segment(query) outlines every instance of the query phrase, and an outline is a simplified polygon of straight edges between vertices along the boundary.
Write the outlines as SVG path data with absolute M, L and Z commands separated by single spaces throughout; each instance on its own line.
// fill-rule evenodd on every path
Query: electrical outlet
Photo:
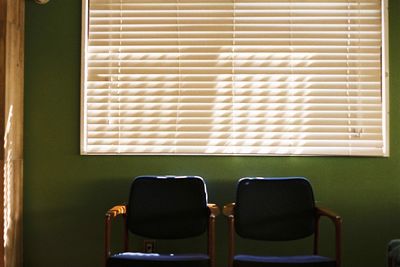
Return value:
M 147 253 L 154 253 L 155 251 L 155 240 L 144 240 L 144 252 Z

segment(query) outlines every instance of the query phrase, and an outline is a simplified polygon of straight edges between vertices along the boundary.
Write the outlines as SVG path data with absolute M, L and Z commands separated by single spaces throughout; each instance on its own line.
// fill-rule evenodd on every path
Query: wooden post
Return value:
M 0 0 L 0 185 L 3 185 L 4 181 L 4 169 L 5 165 L 4 156 L 5 156 L 4 149 L 5 123 L 5 97 L 6 99 L 5 88 L 6 72 L 5 68 L 6 64 L 6 28 L 7 0 Z M 4 207 L 4 197 L 3 186 L 0 186 L 0 263 L 0 267 L 4 267 L 4 247 L 2 244 L 4 244 L 4 239 L 3 237 L 4 233 L 3 229 L 4 221 L 4 211 L 2 207 Z
M 22 266 L 22 188 L 23 144 L 23 109 L 24 53 L 24 10 L 25 4 L 24 0 L 0 0 L 0 186 L 0 267 L 18 267 Z

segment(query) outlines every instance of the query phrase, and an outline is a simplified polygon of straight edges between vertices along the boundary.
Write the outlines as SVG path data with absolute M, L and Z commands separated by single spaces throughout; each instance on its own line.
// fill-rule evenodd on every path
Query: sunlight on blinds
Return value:
M 384 155 L 386 148 L 383 134 L 385 110 L 382 94 L 382 9 L 380 0 L 137 0 L 89 0 L 86 14 L 84 60 L 82 146 L 82 154 L 221 154 L 246 155 Z

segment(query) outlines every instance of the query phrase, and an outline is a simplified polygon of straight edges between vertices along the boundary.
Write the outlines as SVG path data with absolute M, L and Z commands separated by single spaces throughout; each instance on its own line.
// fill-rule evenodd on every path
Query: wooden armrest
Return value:
M 220 212 L 220 211 L 219 207 L 215 204 L 211 203 L 208 203 L 207 206 L 210 212 L 208 226 L 208 240 L 207 244 L 208 250 L 208 254 L 210 258 L 210 266 L 213 267 L 215 266 L 215 226 L 216 216 L 218 216 Z
M 117 205 L 108 210 L 105 215 L 105 245 L 104 249 L 105 255 L 105 265 L 106 267 L 107 260 L 111 253 L 110 250 L 110 245 L 111 225 L 112 219 L 113 219 L 119 215 L 125 215 L 126 213 L 126 205 Z M 126 223 L 126 216 L 124 216 L 125 227 L 124 228 L 124 245 L 125 251 L 128 251 L 128 231 Z
M 223 213 L 224 215 L 228 217 L 231 216 L 233 216 L 234 212 L 235 203 L 230 203 L 225 205 L 224 204 Z
M 340 267 L 341 265 L 341 239 L 342 239 L 341 235 L 341 231 L 342 219 L 339 215 L 332 211 L 326 208 L 316 207 L 317 223 L 321 216 L 325 216 L 331 220 L 335 226 L 336 240 L 336 267 Z M 318 243 L 317 239 L 319 234 L 318 235 L 319 230 L 317 230 L 316 233 L 316 239 L 315 252 L 317 252 Z M 317 225 L 317 229 L 319 228 Z
M 230 203 L 223 206 L 223 214 L 227 217 L 228 223 L 228 231 L 229 235 L 228 248 L 228 267 L 232 267 L 233 265 L 233 259 L 235 252 L 235 238 L 234 215 L 235 203 Z
M 316 211 L 318 216 L 325 216 L 329 218 L 336 223 L 337 222 L 341 222 L 342 220 L 340 216 L 334 212 L 326 208 L 318 207 L 316 207 Z
M 116 216 L 126 214 L 126 205 L 118 205 L 113 207 L 106 212 L 106 217 L 115 218 Z
M 216 217 L 217 216 L 220 214 L 220 210 L 218 206 L 216 204 L 211 203 L 207 204 L 207 205 L 210 211 L 210 216 Z

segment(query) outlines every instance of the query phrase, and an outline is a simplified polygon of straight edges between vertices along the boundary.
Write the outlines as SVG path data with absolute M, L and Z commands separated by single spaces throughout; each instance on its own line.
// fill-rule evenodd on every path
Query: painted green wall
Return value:
M 397 138 L 400 134 L 399 109 L 400 94 L 397 89 L 400 85 L 400 54 L 399 49 L 400 1 L 391 0 L 390 18 L 391 118 L 391 158 L 325 157 L 249 157 L 105 156 L 79 156 L 80 78 L 80 68 L 81 0 L 51 0 L 48 5 L 40 6 L 31 1 L 26 1 L 25 124 L 24 209 L 24 267 L 58 266 L 63 267 L 102 267 L 103 239 L 103 216 L 107 208 L 126 200 L 131 177 L 144 174 L 189 174 L 202 176 L 207 180 L 210 201 L 222 205 L 233 200 L 236 180 L 244 176 L 304 176 L 310 179 L 314 187 L 316 198 L 322 205 L 331 207 L 344 217 L 343 267 L 371 267 L 386 266 L 386 245 L 389 240 L 400 236 L 400 144 Z M 225 266 L 227 253 L 226 246 L 226 227 L 224 217 L 218 217 L 218 262 L 221 267 Z M 323 238 L 324 251 L 330 254 L 332 247 L 328 242 L 333 236 L 329 223 L 324 221 L 323 227 L 328 233 Z M 267 251 L 269 247 L 242 241 L 238 245 L 247 250 Z M 298 250 L 302 243 L 297 242 L 290 250 Z M 287 245 L 280 245 L 277 250 Z

